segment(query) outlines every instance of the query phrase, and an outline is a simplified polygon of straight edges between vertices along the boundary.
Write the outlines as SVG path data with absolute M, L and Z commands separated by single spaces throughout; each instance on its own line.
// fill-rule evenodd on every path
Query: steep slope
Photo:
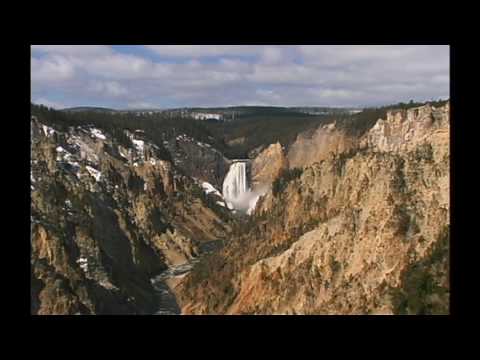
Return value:
M 332 125 L 318 129 L 312 136 L 300 136 L 288 154 L 290 166 L 301 169 L 286 171 L 274 181 L 272 189 L 259 200 L 253 217 L 233 231 L 233 239 L 222 251 L 203 260 L 175 289 L 184 314 L 336 314 L 449 313 L 449 161 L 449 103 L 440 108 L 426 106 L 398 111 L 391 111 L 364 134 L 356 137 Z M 312 155 L 305 161 L 306 152 Z
M 281 171 L 289 167 L 288 160 L 285 155 L 281 144 L 277 142 L 278 143 L 272 144 L 258 154 L 252 162 L 252 186 L 254 189 L 263 187 L 266 185 L 271 185 L 276 178 L 280 175 Z
M 142 131 L 125 131 L 122 140 L 89 125 L 57 129 L 43 123 L 41 118 L 31 117 L 31 242 L 32 314 L 62 314 L 153 313 L 157 305 L 157 297 L 149 279 L 169 266 L 183 263 L 197 256 L 202 242 L 225 237 L 229 231 L 227 211 L 210 200 L 196 181 L 176 168 L 162 150 L 147 140 Z
M 224 178 L 228 170 L 229 165 L 229 161 L 225 158 L 221 152 L 214 148 L 209 144 L 198 141 L 191 137 L 185 134 L 180 135 L 164 140 L 163 144 L 169 151 L 177 168 L 181 170 L 188 175 L 209 183 L 215 186 L 216 188 L 221 189 Z

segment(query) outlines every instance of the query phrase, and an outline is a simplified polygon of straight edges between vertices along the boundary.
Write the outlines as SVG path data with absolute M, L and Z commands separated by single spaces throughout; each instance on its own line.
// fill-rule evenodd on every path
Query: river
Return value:
M 181 315 L 181 310 L 177 302 L 174 294 L 167 285 L 166 281 L 171 278 L 182 276 L 190 272 L 193 268 L 201 259 L 205 255 L 216 251 L 223 246 L 223 240 L 215 240 L 200 244 L 199 248 L 200 252 L 199 256 L 186 263 L 170 267 L 166 270 L 151 279 L 152 284 L 158 296 L 158 309 L 154 315 Z

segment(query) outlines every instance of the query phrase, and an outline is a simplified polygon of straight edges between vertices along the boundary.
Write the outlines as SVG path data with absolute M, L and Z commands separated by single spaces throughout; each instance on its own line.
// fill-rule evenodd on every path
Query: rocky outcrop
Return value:
M 333 154 L 339 154 L 347 151 L 355 147 L 358 143 L 358 139 L 347 135 L 342 131 L 337 129 L 334 122 L 329 124 L 321 126 L 312 132 L 302 133 L 298 135 L 296 140 L 290 147 L 287 155 L 289 164 L 291 168 L 300 168 L 305 167 L 326 159 Z
M 174 138 L 165 140 L 164 145 L 169 151 L 174 161 L 174 165 L 190 177 L 196 178 L 209 183 L 221 189 L 224 178 L 228 170 L 229 162 L 220 152 L 209 144 L 198 141 L 182 133 Z
M 435 108 L 428 104 L 424 106 L 407 110 L 389 111 L 385 120 L 379 119 L 375 125 L 361 140 L 361 146 L 370 148 L 385 152 L 404 152 L 409 151 L 426 142 L 431 143 L 436 141 L 431 141 L 430 137 L 441 138 L 442 143 L 434 144 L 436 149 L 441 152 L 440 157 L 449 152 L 449 102 L 441 108 Z
M 198 246 L 214 234 L 224 237 L 228 229 L 223 220 L 225 216 L 208 207 L 198 186 L 192 178 L 181 174 L 155 145 L 145 140 L 141 133 L 125 132 L 131 143 L 120 142 L 109 134 L 90 126 L 70 127 L 67 132 L 55 129 L 34 118 L 31 123 L 31 223 L 32 314 L 132 314 L 153 313 L 157 304 L 156 294 L 150 283 L 150 278 L 173 264 L 182 263 L 198 255 Z
M 277 143 L 271 145 L 265 149 L 252 161 L 251 168 L 251 178 L 252 188 L 254 189 L 270 186 L 273 182 L 280 174 L 282 170 L 288 168 L 288 161 L 284 154 L 281 144 L 277 142 Z
M 282 191 L 270 191 L 259 200 L 254 217 L 234 231 L 234 240 L 217 255 L 206 260 L 177 286 L 182 312 L 188 314 L 443 314 L 449 312 L 449 160 L 449 115 L 447 106 L 436 110 L 428 106 L 401 112 L 391 112 L 362 137 L 348 140 L 333 127 L 317 129 L 317 140 L 323 139 L 324 148 L 316 153 L 317 159 L 314 163 L 301 162 L 300 152 L 315 148 L 313 141 L 289 153 L 289 163 L 301 165 L 304 169 L 280 182 Z M 329 131 L 334 139 L 328 140 Z

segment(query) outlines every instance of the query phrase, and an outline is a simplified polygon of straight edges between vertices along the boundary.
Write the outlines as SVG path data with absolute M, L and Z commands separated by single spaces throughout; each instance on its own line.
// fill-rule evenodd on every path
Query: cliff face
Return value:
M 234 314 L 339 314 L 448 313 L 449 303 L 449 153 L 449 110 L 448 105 L 437 110 L 428 106 L 401 112 L 391 112 L 360 138 L 347 138 L 332 125 L 318 129 L 311 139 L 297 140 L 287 156 L 291 167 L 303 167 L 302 171 L 277 180 L 277 186 L 260 199 L 249 225 L 235 231 L 233 241 L 217 255 L 186 277 L 177 290 L 183 312 L 193 314 L 221 313 Z M 302 161 L 303 153 L 313 152 L 308 162 Z
M 155 145 L 144 140 L 142 134 L 126 132 L 129 142 L 121 141 L 98 129 L 86 126 L 73 128 L 63 132 L 47 126 L 36 119 L 31 120 L 31 240 L 32 314 L 153 313 L 157 304 L 156 294 L 150 283 L 150 278 L 172 264 L 179 264 L 197 256 L 199 244 L 215 235 L 224 237 L 228 228 L 215 208 L 208 208 L 199 186 L 188 176 L 182 174 L 163 155 Z
M 277 142 L 277 143 L 271 145 L 258 154 L 252 162 L 252 168 L 251 172 L 252 186 L 254 190 L 258 188 L 271 185 L 275 179 L 279 176 L 282 170 L 288 168 L 288 160 L 284 154 L 281 144 Z
M 344 152 L 357 146 L 358 138 L 352 138 L 336 128 L 334 123 L 321 126 L 314 131 L 314 132 L 299 134 L 296 141 L 291 145 L 287 155 L 290 167 L 293 168 L 299 168 L 311 165 L 327 158 L 332 154 L 336 154 Z
M 216 188 L 221 189 L 224 178 L 228 170 L 229 162 L 220 152 L 208 144 L 200 142 L 184 134 L 182 134 L 171 139 L 165 140 L 164 145 L 172 155 L 175 166 L 190 176 L 207 182 L 215 186 Z
M 380 119 L 370 131 L 361 139 L 361 146 L 373 148 L 385 152 L 405 152 L 410 151 L 420 146 L 425 143 L 434 143 L 434 157 L 440 157 L 449 152 L 449 102 L 446 105 L 438 109 L 428 105 L 413 109 L 400 111 L 394 111 L 388 112 L 385 120 Z

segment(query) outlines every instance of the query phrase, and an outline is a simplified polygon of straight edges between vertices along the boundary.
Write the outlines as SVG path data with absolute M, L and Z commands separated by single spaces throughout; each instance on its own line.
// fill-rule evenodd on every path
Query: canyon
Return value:
M 153 142 L 143 130 L 123 129 L 121 135 L 90 125 L 59 127 L 36 114 L 31 120 L 31 314 L 318 314 L 449 314 L 450 134 L 450 103 L 441 106 L 424 105 L 407 109 L 392 109 L 361 132 L 348 131 L 342 123 L 334 119 L 297 134 L 292 143 L 272 142 L 251 150 L 249 158 L 229 159 L 213 144 L 186 133 L 173 133 Z

